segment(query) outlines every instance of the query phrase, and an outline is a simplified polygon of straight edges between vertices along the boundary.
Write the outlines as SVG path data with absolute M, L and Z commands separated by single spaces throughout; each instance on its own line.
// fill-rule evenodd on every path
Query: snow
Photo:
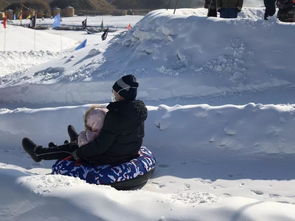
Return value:
M 39 105 L 60 105 L 105 102 L 109 101 L 109 95 L 105 92 L 119 76 L 128 73 L 133 73 L 139 77 L 142 88 L 139 95 L 140 98 L 155 104 L 160 100 L 165 103 L 177 98 L 184 98 L 197 103 L 202 98 L 220 97 L 229 94 L 246 94 L 254 91 L 265 91 L 274 87 L 280 95 L 282 90 L 294 91 L 294 66 L 292 56 L 283 56 L 292 54 L 295 49 L 294 44 L 285 44 L 295 37 L 293 24 L 283 24 L 276 20 L 266 21 L 262 20 L 263 9 L 245 9 L 238 20 L 227 20 L 215 18 L 207 18 L 203 16 L 206 11 L 201 9 L 196 10 L 188 9 L 178 10 L 176 16 L 169 10 L 159 10 L 149 14 L 143 19 L 129 32 L 119 31 L 115 37 L 106 42 L 97 41 L 91 43 L 85 48 L 43 65 L 2 77 L 0 87 L 1 94 L 6 94 L 7 90 L 12 95 L 1 98 L 0 103 L 8 102 Z M 41 86 L 46 92 L 46 101 L 38 99 L 29 99 L 39 91 Z M 267 95 L 261 92 L 254 102 L 264 102 Z M 245 98 L 240 104 L 252 102 L 253 95 L 249 98 Z M 273 102 L 278 103 L 286 97 L 280 96 Z M 66 83 L 68 91 L 58 85 Z M 98 96 L 90 96 L 94 91 Z M 290 101 L 295 100 L 288 95 Z M 103 80 L 106 84 L 100 85 Z M 28 85 L 30 89 L 25 91 Z
M 274 18 L 269 21 L 263 21 L 264 8 L 244 8 L 238 19 L 205 18 L 206 9 L 179 9 L 174 16 L 172 10 L 156 10 L 144 17 L 136 16 L 100 16 L 88 18 L 89 24 L 99 26 L 102 20 L 117 31 L 109 33 L 107 41 L 101 41 L 100 34 L 88 35 L 81 31 L 60 31 L 56 30 L 36 31 L 38 42 L 34 51 L 33 30 L 9 25 L 7 31 L 10 35 L 5 52 L 0 52 L 1 77 L 0 86 L 0 185 L 0 220 L 160 220 L 295 220 L 294 166 L 295 154 L 295 138 L 294 67 L 292 56 L 294 52 L 294 24 L 280 22 Z M 138 97 L 148 103 L 148 118 L 145 124 L 144 144 L 152 150 L 157 159 L 157 167 L 153 176 L 141 190 L 131 191 L 118 191 L 110 187 L 87 184 L 76 178 L 50 174 L 53 161 L 33 162 L 20 146 L 22 137 L 31 137 L 36 143 L 46 146 L 50 140 L 61 144 L 67 139 L 66 126 L 72 124 L 80 131 L 83 127 L 83 114 L 92 103 L 109 103 L 111 95 L 111 86 L 120 76 L 129 73 L 135 73 L 140 84 Z M 84 17 L 64 18 L 63 23 L 69 25 L 80 25 Z M 79 51 L 72 50 L 85 39 L 89 40 L 87 46 Z M 125 28 L 129 23 L 135 27 L 129 31 Z M 61 36 L 66 45 L 59 45 Z M 43 20 L 44 24 L 50 24 L 51 20 Z M 0 39 L 4 35 L 1 27 Z M 20 33 L 25 41 L 19 38 Z
M 2 48 L 4 52 L 4 49 L 9 49 L 9 51 L 29 51 L 33 50 L 35 51 L 42 50 L 59 51 L 67 49 L 73 47 L 77 43 L 74 40 L 61 36 L 49 34 L 42 31 L 30 29 L 22 27 L 16 26 L 11 26 L 9 24 L 7 29 L 1 28 L 0 37 L 0 42 L 6 41 L 6 45 L 5 48 L 3 43 Z M 19 35 L 21 32 L 21 38 Z M 62 44 L 62 49 L 61 47 Z

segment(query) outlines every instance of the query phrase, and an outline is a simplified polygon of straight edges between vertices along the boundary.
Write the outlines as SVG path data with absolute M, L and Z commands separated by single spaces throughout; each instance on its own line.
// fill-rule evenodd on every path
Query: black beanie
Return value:
M 137 94 L 137 89 L 139 85 L 134 75 L 125 75 L 115 82 L 112 88 L 116 92 L 121 96 L 127 100 L 133 100 L 136 98 Z

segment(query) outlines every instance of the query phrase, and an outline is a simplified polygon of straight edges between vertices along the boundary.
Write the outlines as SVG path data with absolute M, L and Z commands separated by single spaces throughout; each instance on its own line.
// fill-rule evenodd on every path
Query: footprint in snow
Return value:
M 186 190 L 190 190 L 191 189 L 191 185 L 187 183 L 183 184 L 185 185 Z
M 293 204 L 293 203 L 286 201 L 278 201 L 276 202 L 287 204 Z
M 154 182 L 153 180 L 152 184 L 155 184 L 157 187 L 162 188 L 167 186 L 165 184 L 161 184 L 157 182 Z
M 168 168 L 170 166 L 166 164 L 159 164 L 158 167 L 163 168 Z
M 281 196 L 278 194 L 270 194 L 268 195 L 272 198 L 277 198 Z

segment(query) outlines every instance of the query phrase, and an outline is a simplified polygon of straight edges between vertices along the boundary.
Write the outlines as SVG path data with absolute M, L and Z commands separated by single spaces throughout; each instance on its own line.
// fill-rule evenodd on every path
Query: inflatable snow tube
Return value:
M 115 166 L 109 165 L 104 165 L 94 166 L 90 164 L 85 164 L 77 165 L 75 161 L 65 159 L 56 161 L 52 168 L 52 174 L 57 174 L 78 177 L 83 180 L 91 184 L 110 185 L 118 189 L 132 189 L 141 186 L 145 184 L 152 173 L 155 167 L 156 160 L 151 151 L 147 147 L 142 146 L 139 151 L 139 157 Z

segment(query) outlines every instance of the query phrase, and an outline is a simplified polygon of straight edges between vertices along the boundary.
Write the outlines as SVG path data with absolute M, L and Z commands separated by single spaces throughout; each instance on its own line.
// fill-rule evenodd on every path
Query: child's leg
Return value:
M 39 159 L 44 160 L 57 160 L 62 159 L 66 157 L 71 155 L 78 147 L 78 145 L 77 144 L 69 143 L 70 144 L 66 144 L 54 147 L 49 148 L 45 148 L 41 146 L 37 146 L 35 150 L 35 154 Z
M 24 138 L 22 141 L 22 145 L 25 151 L 31 156 L 34 161 L 38 162 L 42 160 L 53 160 L 62 159 L 72 154 L 72 152 L 76 150 L 78 147 L 78 145 L 74 143 L 70 143 L 63 145 L 57 146 L 53 146 L 49 148 L 45 148 L 41 146 L 37 146 L 33 141 L 28 138 Z
M 68 133 L 70 138 L 70 142 L 77 142 L 78 136 L 78 134 L 75 129 L 72 125 L 69 125 L 68 128 Z

